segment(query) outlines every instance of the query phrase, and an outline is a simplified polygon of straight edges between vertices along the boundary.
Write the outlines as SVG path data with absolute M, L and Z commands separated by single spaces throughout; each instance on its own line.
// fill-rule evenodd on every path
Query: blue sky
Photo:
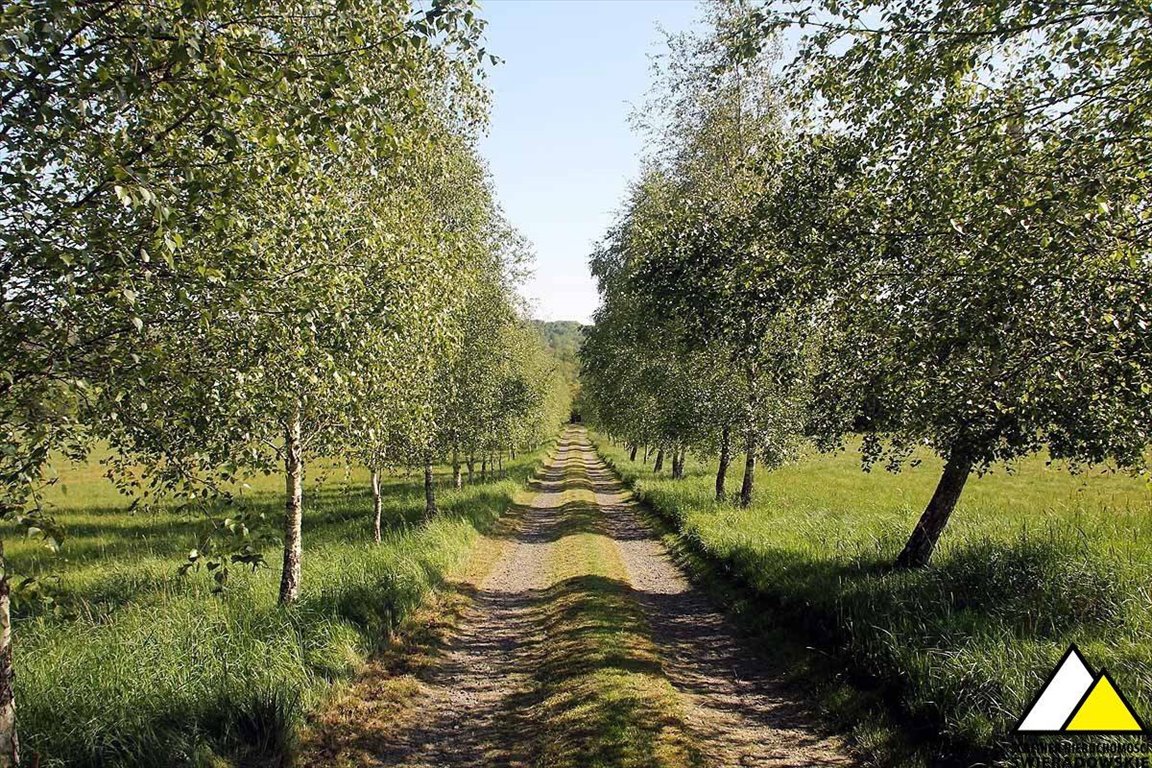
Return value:
M 641 140 L 630 129 L 628 118 L 634 106 L 642 103 L 650 80 L 649 54 L 657 51 L 662 39 L 657 24 L 673 32 L 689 28 L 698 13 L 693 0 L 486 0 L 482 14 L 488 21 L 485 45 L 504 62 L 489 72 L 493 98 L 491 128 L 481 147 L 494 176 L 498 197 L 512 223 L 533 243 L 536 256 L 535 273 L 522 292 L 534 303 L 534 315 L 540 319 L 588 321 L 597 303 L 595 287 L 586 267 L 591 244 L 605 232 L 630 180 L 637 174 Z

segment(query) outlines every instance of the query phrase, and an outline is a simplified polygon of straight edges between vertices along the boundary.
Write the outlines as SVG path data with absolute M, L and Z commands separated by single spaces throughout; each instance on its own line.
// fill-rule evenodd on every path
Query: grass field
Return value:
M 97 465 L 65 468 L 50 501 L 67 535 L 60 555 L 49 555 L 36 542 L 7 539 L 10 564 L 21 573 L 54 574 L 57 613 L 30 605 L 19 612 L 15 624 L 19 723 L 24 754 L 39 753 L 40 766 L 278 765 L 308 714 L 330 691 L 331 683 L 350 677 L 444 574 L 464 558 L 479 533 L 499 518 L 544 452 L 520 455 L 500 480 L 451 491 L 442 473 L 439 497 L 442 515 L 423 522 L 423 492 L 418 475 L 386 477 L 383 544 L 372 544 L 367 473 L 330 469 L 325 478 L 307 483 L 305 495 L 303 600 L 290 610 L 276 608 L 279 553 L 268 552 L 270 567 L 237 575 L 224 597 L 213 597 L 207 573 L 177 574 L 178 567 L 196 540 L 202 521 L 167 511 L 127 514 L 127 502 L 104 480 Z M 250 499 L 278 519 L 282 503 L 280 477 L 253 480 Z
M 1069 643 L 1078 643 L 1094 670 L 1107 668 L 1144 718 L 1152 720 L 1152 492 L 1146 480 L 1097 469 L 1074 475 L 1037 457 L 971 480 L 931 567 L 915 574 L 885 569 L 898 552 L 939 478 L 940 462 L 926 455 L 921 465 L 896 475 L 879 470 L 863 474 L 855 454 L 808 455 L 796 464 L 757 476 L 757 500 L 747 511 L 712 500 L 715 464 L 690 460 L 687 479 L 676 481 L 628 458 L 624 448 L 597 437 L 598 448 L 649 505 L 676 525 L 682 542 L 753 590 L 763 623 L 792 626 L 881 687 L 893 699 L 902 721 L 922 729 L 924 762 L 943 765 L 943 755 L 956 755 L 958 765 L 992 757 L 1011 763 L 1015 748 L 1008 734 Z M 728 488 L 738 488 L 742 462 L 735 462 Z

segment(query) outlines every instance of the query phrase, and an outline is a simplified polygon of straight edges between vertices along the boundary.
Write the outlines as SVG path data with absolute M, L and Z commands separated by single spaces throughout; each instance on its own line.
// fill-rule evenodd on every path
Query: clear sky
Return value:
M 500 201 L 510 221 L 533 243 L 536 256 L 535 273 L 523 290 L 539 319 L 588 321 L 597 303 L 595 286 L 586 266 L 592 243 L 605 232 L 630 180 L 637 174 L 641 142 L 627 122 L 634 105 L 642 104 L 650 79 L 649 54 L 657 51 L 662 39 L 657 24 L 672 32 L 690 27 L 698 12 L 693 0 L 486 0 L 482 14 L 488 21 L 485 44 L 491 53 L 505 60 L 489 73 L 493 98 L 491 128 L 480 149 L 490 164 Z

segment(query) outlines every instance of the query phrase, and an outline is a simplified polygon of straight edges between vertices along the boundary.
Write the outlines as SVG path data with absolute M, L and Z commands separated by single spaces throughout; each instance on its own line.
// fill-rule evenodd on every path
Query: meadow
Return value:
M 1149 589 L 1152 582 L 1152 489 L 1147 480 L 1098 467 L 1074 474 L 1037 456 L 971 480 L 930 568 L 902 573 L 889 569 L 939 478 L 940 462 L 929 455 L 897 475 L 878 468 L 865 474 L 854 451 L 827 456 L 810 451 L 797 463 L 757 475 L 757 498 L 748 510 L 713 500 L 715 463 L 690 459 L 686 479 L 677 481 L 628 456 L 626 449 L 597 435 L 597 448 L 653 510 L 674 525 L 679 545 L 717 567 L 755 597 L 742 603 L 748 619 L 767 628 L 784 626 L 845 666 L 857 680 L 879 688 L 905 729 L 917 732 L 920 745 L 911 761 L 935 765 L 971 765 L 973 761 L 1012 764 L 1018 747 L 1009 733 L 1070 642 L 1078 644 L 1094 671 L 1106 667 L 1143 717 L 1152 717 L 1152 619 Z M 862 725 L 856 734 L 864 751 L 886 766 L 898 760 Z M 739 471 L 729 475 L 729 489 L 739 485 Z
M 473 543 L 505 510 L 545 452 L 543 448 L 506 463 L 502 477 L 454 490 L 446 469 L 438 468 L 440 516 L 425 521 L 422 478 L 415 473 L 385 476 L 382 544 L 372 543 L 371 502 L 367 473 L 330 465 L 310 479 L 305 490 L 303 599 L 289 609 L 276 606 L 280 556 L 274 547 L 267 553 L 268 567 L 235 573 L 224 595 L 212 595 L 213 580 L 206 571 L 177 572 L 206 522 L 168 509 L 129 513 L 129 502 L 104 479 L 98 463 L 64 467 L 48 502 L 67 535 L 59 554 L 51 554 L 34 540 L 8 539 L 8 560 L 14 572 L 41 575 L 54 603 L 26 602 L 15 617 L 17 682 L 22 749 L 42 766 L 210 766 L 279 764 L 292 750 L 301 726 L 338 684 L 354 675 L 367 656 L 384 645 L 398 625 L 468 553 Z M 256 476 L 246 492 L 249 503 L 278 521 L 282 511 L 282 478 Z

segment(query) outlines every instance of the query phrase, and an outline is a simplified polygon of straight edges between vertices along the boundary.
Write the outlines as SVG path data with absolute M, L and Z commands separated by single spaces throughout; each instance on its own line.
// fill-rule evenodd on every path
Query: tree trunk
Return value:
M 382 509 L 382 502 L 380 484 L 380 477 L 378 469 L 373 469 L 371 475 L 371 482 L 373 501 L 374 539 L 375 543 L 380 543 L 382 539 L 381 523 Z
M 927 566 L 933 552 L 962 492 L 973 466 L 972 462 L 966 459 L 954 457 L 947 461 L 940 480 L 925 510 L 919 520 L 911 536 L 896 561 L 897 568 L 919 568 Z
M 654 465 L 654 471 L 658 472 L 662 471 L 664 459 L 664 449 L 660 448 L 657 453 Z
M 516 459 L 516 451 L 514 446 L 509 449 L 510 456 L 510 460 L 513 461 Z
M 424 457 L 423 465 L 424 471 L 424 479 L 425 499 L 426 503 L 425 510 L 425 516 L 429 519 L 438 513 L 435 496 L 435 490 L 432 467 L 432 457 L 430 451 L 426 451 Z
M 284 554 L 279 599 L 280 604 L 290 604 L 298 599 L 300 591 L 302 551 L 302 490 L 304 469 L 301 440 L 302 430 L 300 408 L 298 403 L 293 412 L 290 423 L 286 425 L 284 446 L 286 494 L 284 525 Z
M 643 463 L 646 464 L 650 456 L 651 451 L 651 447 L 647 444 L 645 447 L 643 459 Z
M 454 448 L 452 456 L 453 486 L 458 489 L 462 487 L 463 481 L 460 462 L 457 449 Z
M 673 455 L 673 468 L 672 473 L 674 479 L 682 479 L 684 475 L 684 465 L 686 457 L 686 448 L 678 448 Z
M 636 459 L 638 447 L 634 442 L 631 447 L 630 454 L 629 458 L 633 463 Z
M 757 444 L 754 432 L 750 430 L 747 436 L 746 443 L 746 458 L 745 469 L 741 489 L 739 502 L 741 507 L 746 507 L 750 506 L 752 500 L 756 459 Z
M 719 464 L 715 482 L 715 497 L 717 501 L 724 501 L 726 497 L 725 482 L 726 484 L 726 476 L 731 460 L 731 434 L 730 427 L 726 426 L 722 430 Z
M 469 453 L 466 463 L 468 479 L 468 483 L 471 485 L 474 479 L 475 459 L 473 455 Z
M 0 542 L 0 564 L 4 575 L 0 576 L 0 768 L 12 768 L 19 764 L 19 750 L 17 732 L 13 656 L 11 632 L 10 599 L 10 583 L 7 577 L 7 564 L 4 559 L 2 542 Z
M 487 478 L 487 472 L 488 460 L 486 455 L 481 462 L 480 477 L 481 483 L 486 482 Z

